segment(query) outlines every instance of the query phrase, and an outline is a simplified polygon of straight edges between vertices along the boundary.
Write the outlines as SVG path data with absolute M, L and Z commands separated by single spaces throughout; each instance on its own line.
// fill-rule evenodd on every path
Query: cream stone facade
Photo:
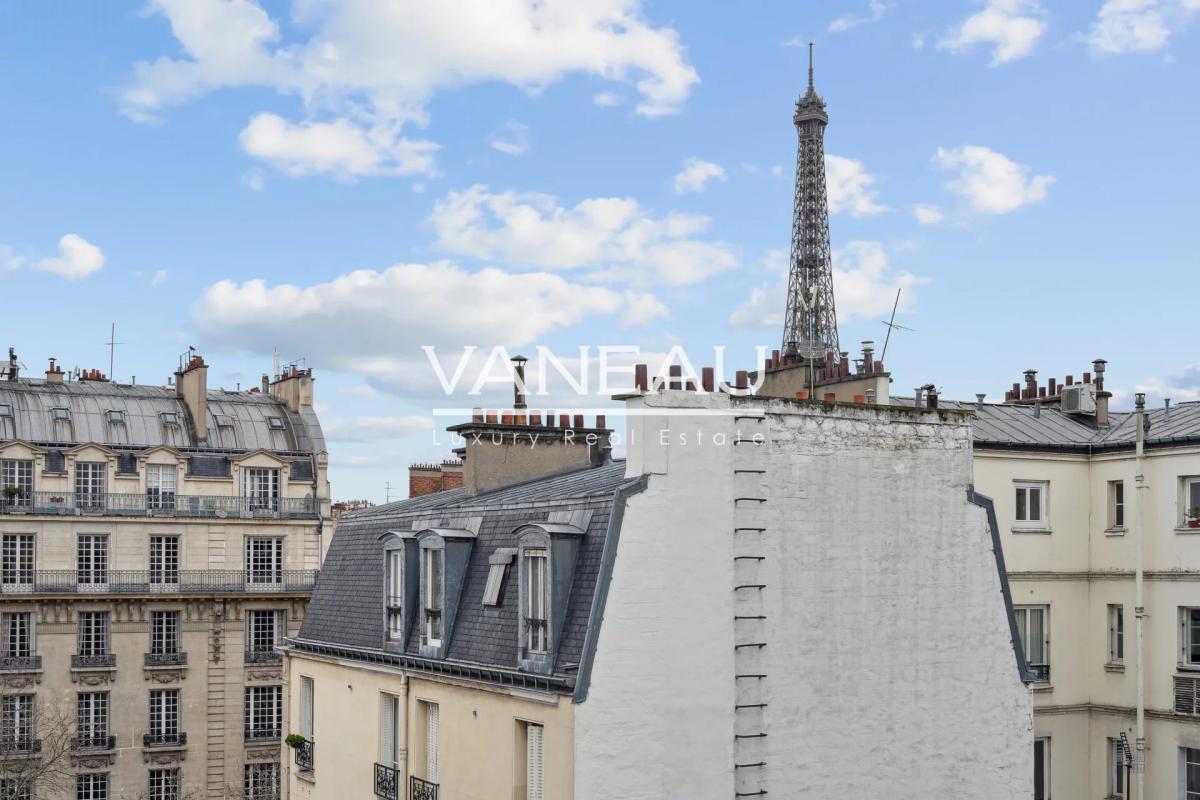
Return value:
M 206 798 L 276 799 L 280 793 L 281 734 L 287 725 L 285 682 L 277 643 L 298 631 L 331 530 L 326 448 L 312 406 L 311 373 L 290 370 L 264 392 L 208 392 L 202 358 L 194 357 L 182 364 L 174 387 L 131 386 L 98 379 L 70 380 L 51 369 L 45 379 L 0 381 L 0 672 L 0 780 L 11 797 L 176 800 Z

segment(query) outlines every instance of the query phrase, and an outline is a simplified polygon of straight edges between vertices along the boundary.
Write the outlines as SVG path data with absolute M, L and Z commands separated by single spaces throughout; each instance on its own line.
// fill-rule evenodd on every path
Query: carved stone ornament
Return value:
M 180 681 L 182 677 L 182 670 L 158 670 L 156 671 L 147 671 L 145 678 L 156 683 L 161 684 L 176 683 Z
M 251 680 L 262 681 L 273 681 L 277 682 L 282 680 L 282 674 L 280 670 L 270 670 L 266 671 L 247 671 L 247 678 Z
M 263 748 L 247 749 L 245 757 L 246 761 L 273 761 L 278 760 L 280 753 L 278 746 L 269 748 Z
M 171 765 L 176 764 L 184 760 L 185 756 L 185 751 L 179 750 L 165 752 L 143 753 L 143 757 L 144 763 L 155 765 Z
M 3 676 L 3 688 L 8 689 L 22 689 L 36 684 L 40 684 L 40 674 L 15 674 Z

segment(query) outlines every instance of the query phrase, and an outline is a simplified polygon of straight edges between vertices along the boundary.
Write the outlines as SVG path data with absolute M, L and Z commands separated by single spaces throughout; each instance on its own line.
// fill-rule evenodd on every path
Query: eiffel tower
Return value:
M 798 99 L 793 120 L 797 129 L 798 141 L 788 293 L 782 349 L 785 363 L 824 362 L 827 353 L 833 353 L 835 361 L 840 357 L 833 287 L 823 140 L 828 119 L 824 100 L 815 92 L 813 74 L 813 44 L 809 43 L 808 91 Z

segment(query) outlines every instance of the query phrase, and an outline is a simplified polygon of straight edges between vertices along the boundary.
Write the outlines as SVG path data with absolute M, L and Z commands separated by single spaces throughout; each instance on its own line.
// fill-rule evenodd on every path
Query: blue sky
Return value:
M 728 346 L 730 365 L 752 367 L 754 344 L 778 346 L 791 212 L 795 97 L 804 89 L 805 41 L 817 41 L 817 84 L 832 117 L 826 136 L 842 347 L 879 340 L 897 286 L 904 300 L 887 360 L 898 394 L 932 381 L 950 396 L 999 396 L 1028 367 L 1061 378 L 1104 356 L 1120 403 L 1138 388 L 1177 400 L 1200 399 L 1200 362 L 1190 348 L 1197 264 L 1200 1 L 1186 0 L 793 3 L 637 2 L 392 2 L 169 0 L 52 5 L 18 0 L 0 6 L 0 276 L 5 340 L 35 372 L 53 355 L 67 366 L 107 368 L 109 324 L 117 322 L 116 377 L 163 384 L 189 344 L 207 355 L 212 384 L 249 387 L 270 367 L 272 350 L 312 366 L 330 443 L 335 497 L 383 499 L 385 481 L 404 487 L 408 462 L 443 457 L 428 415 L 443 399 L 420 346 L 454 355 L 463 344 L 572 352 L 581 345 L 638 345 L 648 352 Z

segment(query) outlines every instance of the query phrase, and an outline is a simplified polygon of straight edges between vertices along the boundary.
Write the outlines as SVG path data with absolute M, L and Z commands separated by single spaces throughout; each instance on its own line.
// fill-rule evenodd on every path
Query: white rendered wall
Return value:
M 972 472 L 969 429 L 953 415 L 756 400 L 733 409 L 741 416 L 630 418 L 629 474 L 650 474 L 647 490 L 629 499 L 588 697 L 576 710 L 576 798 L 728 798 L 755 785 L 777 797 L 1028 798 L 1032 793 L 1032 713 L 1029 691 L 1019 680 L 985 512 L 966 500 Z M 632 408 L 647 403 L 729 409 L 729 397 L 672 392 L 631 401 Z M 749 684 L 766 704 L 757 752 L 733 737 L 753 731 L 755 722 L 732 707 L 744 701 Z M 764 622 L 757 630 L 732 621 L 760 583 Z M 737 432 L 765 434 L 762 446 L 734 445 Z M 734 770 L 750 751 L 761 753 L 766 767 Z M 758 639 L 766 646 L 734 653 L 733 645 Z M 761 562 L 732 560 L 749 552 L 763 556 Z M 767 675 L 759 682 L 736 678 L 749 673 Z

